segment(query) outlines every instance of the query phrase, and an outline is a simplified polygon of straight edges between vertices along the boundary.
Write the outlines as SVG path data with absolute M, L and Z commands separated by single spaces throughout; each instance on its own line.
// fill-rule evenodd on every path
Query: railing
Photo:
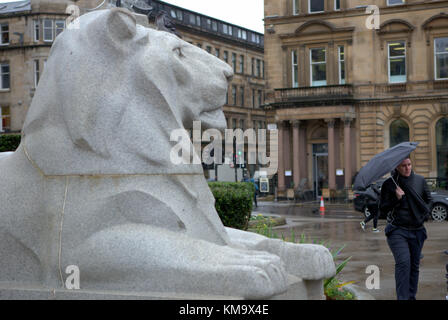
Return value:
M 432 84 L 433 90 L 441 90 L 448 89 L 448 81 L 446 80 L 438 80 L 440 81 L 434 80 L 436 81 L 432 81 Z
M 383 84 L 375 85 L 375 94 L 382 94 L 393 93 L 406 92 L 407 90 L 407 83 L 399 83 L 397 84 Z
M 320 98 L 328 99 L 347 98 L 353 96 L 353 89 L 352 85 L 328 85 L 330 86 L 307 87 L 289 88 L 275 89 L 275 97 L 276 101 L 288 101 L 302 99 L 322 99 Z
M 440 190 L 448 190 L 448 178 L 425 178 L 425 179 L 431 190 L 431 191 Z

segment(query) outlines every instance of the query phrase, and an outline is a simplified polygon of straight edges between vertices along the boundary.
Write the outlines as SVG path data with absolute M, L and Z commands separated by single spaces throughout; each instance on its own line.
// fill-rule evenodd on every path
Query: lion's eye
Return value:
M 175 51 L 179 56 L 180 57 L 184 57 L 184 55 L 182 51 L 181 47 L 177 47 L 172 50 Z

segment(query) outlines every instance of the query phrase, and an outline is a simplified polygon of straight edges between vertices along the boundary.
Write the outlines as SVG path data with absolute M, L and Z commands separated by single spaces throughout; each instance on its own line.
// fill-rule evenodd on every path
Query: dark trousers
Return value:
M 374 205 L 375 206 L 368 206 L 369 211 L 370 213 L 369 217 L 365 218 L 364 223 L 366 224 L 371 220 L 373 219 L 373 226 L 376 230 L 378 222 L 378 217 L 379 213 L 378 211 L 378 207 Z
M 387 242 L 393 254 L 395 261 L 395 276 L 397 300 L 415 300 L 418 287 L 419 273 L 420 257 L 424 242 L 427 237 L 426 230 L 425 228 L 418 230 L 407 230 L 388 224 L 386 227 L 385 231 L 387 238 Z

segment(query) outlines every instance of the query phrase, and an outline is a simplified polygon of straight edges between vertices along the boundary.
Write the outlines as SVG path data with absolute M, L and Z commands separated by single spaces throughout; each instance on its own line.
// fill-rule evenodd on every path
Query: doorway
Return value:
M 328 188 L 328 144 L 313 144 L 313 179 L 314 193 L 317 200 L 322 196 L 322 188 Z

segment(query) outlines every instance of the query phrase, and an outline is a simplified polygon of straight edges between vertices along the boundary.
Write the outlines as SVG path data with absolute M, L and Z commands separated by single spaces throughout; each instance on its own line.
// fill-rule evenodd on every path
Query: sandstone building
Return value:
M 0 46 L 0 108 L 2 119 L 0 126 L 0 133 L 20 133 L 28 109 L 54 40 L 70 20 L 70 15 L 79 13 L 67 10 L 68 5 L 76 5 L 82 15 L 90 10 L 106 8 L 117 1 L 109 0 L 81 0 L 77 1 L 57 0 L 27 0 L 0 4 L 1 41 Z M 229 128 L 266 128 L 265 112 L 261 107 L 264 103 L 265 76 L 264 59 L 264 35 L 244 28 L 160 1 L 147 0 L 146 3 L 150 5 L 157 11 L 163 11 L 168 14 L 182 38 L 225 61 L 233 67 L 235 75 L 229 87 L 227 101 L 224 110 Z
M 411 155 L 416 172 L 426 177 L 438 178 L 440 183 L 446 182 L 448 171 L 448 1 L 398 0 L 384 0 L 372 1 L 377 7 L 378 15 L 361 0 L 265 0 L 265 53 L 267 84 L 266 107 L 268 123 L 276 123 L 279 130 L 279 144 L 278 183 L 280 196 L 288 189 L 306 181 L 305 188 L 312 189 L 316 196 L 338 190 L 351 188 L 353 176 L 372 156 L 391 146 L 407 140 L 419 142 L 419 148 Z
M 20 132 L 28 109 L 41 75 L 52 44 L 57 35 L 64 30 L 67 16 L 65 12 L 67 4 L 62 1 L 49 1 L 28 0 L 0 4 L 1 41 L 0 46 L 0 69 L 1 73 L 0 88 L 0 107 L 1 115 L 0 132 Z

